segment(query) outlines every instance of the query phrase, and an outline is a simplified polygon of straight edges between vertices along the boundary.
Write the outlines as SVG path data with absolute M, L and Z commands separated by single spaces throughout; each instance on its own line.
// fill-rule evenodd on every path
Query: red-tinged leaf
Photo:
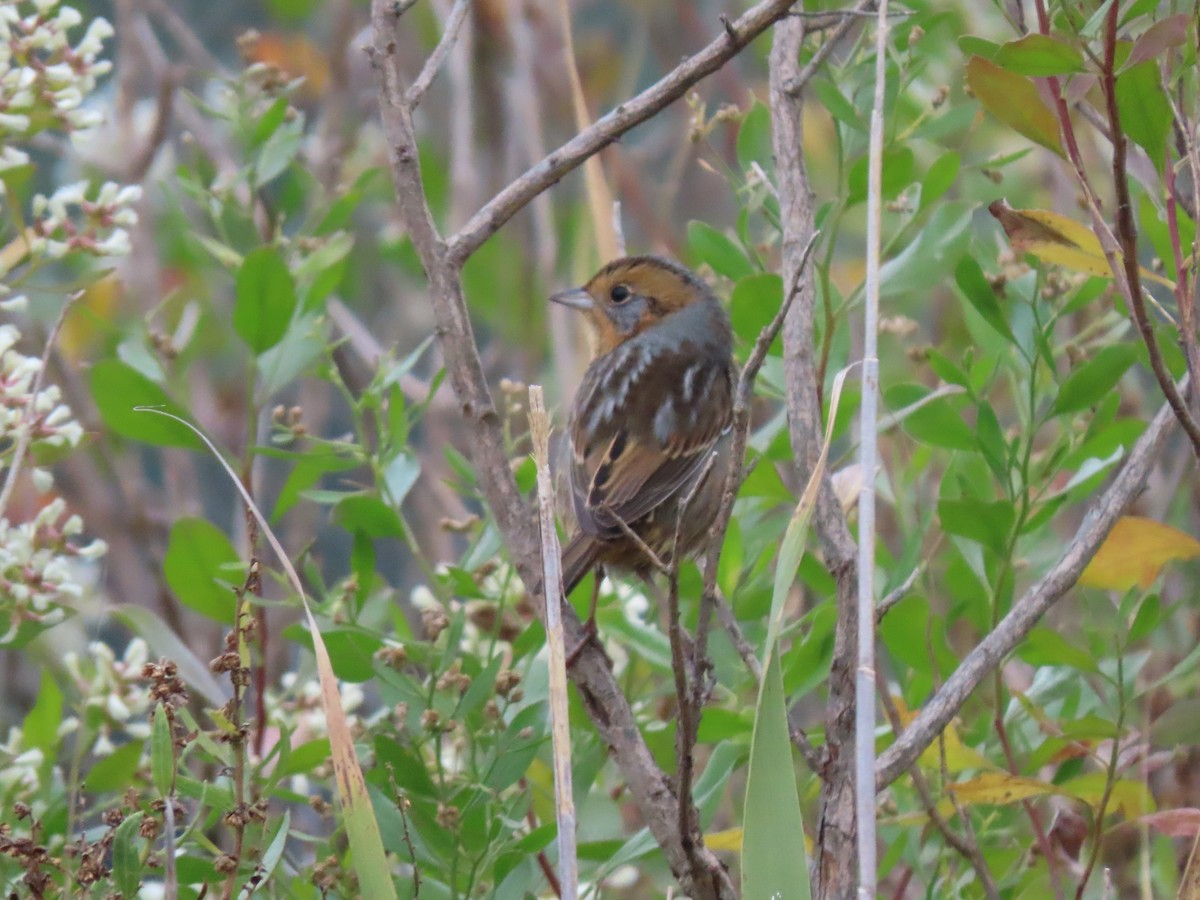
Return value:
M 1187 14 L 1178 14 L 1164 19 L 1156 23 L 1137 39 L 1126 62 L 1126 67 L 1131 68 L 1143 62 L 1157 59 L 1169 48 L 1183 45 L 1187 40 L 1189 25 L 1193 16 Z
M 967 82 L 973 94 L 990 113 L 1009 127 L 1033 141 L 1063 156 L 1057 117 L 1042 99 L 1031 79 L 1007 70 L 981 57 L 974 56 L 966 64 Z
M 1153 583 L 1167 563 L 1174 560 L 1192 559 L 1200 555 L 1200 542 L 1183 532 L 1162 523 L 1139 517 L 1123 517 L 1118 522 L 1080 576 L 1079 583 L 1086 586 L 1112 590 L 1124 591 L 1136 586 L 1147 588 Z
M 1193 840 L 1200 831 L 1200 809 L 1194 808 L 1178 808 L 1151 813 L 1143 816 L 1138 821 L 1150 826 L 1165 836 Z

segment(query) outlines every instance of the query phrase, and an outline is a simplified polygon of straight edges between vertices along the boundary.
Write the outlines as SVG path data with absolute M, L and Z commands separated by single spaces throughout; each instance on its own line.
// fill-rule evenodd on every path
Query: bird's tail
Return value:
M 562 552 L 562 566 L 563 596 L 568 597 L 579 583 L 598 562 L 600 551 L 600 542 L 590 535 L 577 533 L 572 538 Z

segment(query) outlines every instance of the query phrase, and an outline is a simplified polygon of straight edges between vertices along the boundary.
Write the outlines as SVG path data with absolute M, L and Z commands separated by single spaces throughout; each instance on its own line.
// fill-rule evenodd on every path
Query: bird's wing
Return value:
M 729 360 L 697 352 L 686 346 L 678 349 L 630 344 L 597 361 L 589 371 L 581 388 L 572 423 L 571 489 L 581 531 L 604 536 L 615 536 L 623 531 L 619 522 L 633 523 L 689 485 L 705 464 L 710 450 L 729 426 L 732 418 L 732 379 Z

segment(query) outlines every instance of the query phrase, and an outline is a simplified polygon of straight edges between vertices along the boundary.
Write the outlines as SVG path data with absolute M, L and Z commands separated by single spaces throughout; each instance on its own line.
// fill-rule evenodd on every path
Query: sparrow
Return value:
M 549 299 L 584 313 L 594 332 L 597 354 L 586 371 L 572 405 L 568 429 L 569 445 L 566 476 L 575 529 L 562 552 L 563 596 L 569 595 L 588 572 L 598 567 L 629 570 L 646 579 L 658 568 L 647 547 L 664 566 L 701 550 L 719 507 L 729 461 L 733 413 L 734 369 L 730 318 L 708 285 L 680 263 L 654 256 L 623 257 L 607 264 L 582 287 L 555 294 Z

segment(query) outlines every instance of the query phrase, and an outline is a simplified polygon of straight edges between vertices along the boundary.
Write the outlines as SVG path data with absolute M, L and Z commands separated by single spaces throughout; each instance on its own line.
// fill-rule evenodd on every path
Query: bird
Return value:
M 553 294 L 550 300 L 582 312 L 594 331 L 596 351 L 572 403 L 568 427 L 566 479 L 575 528 L 562 552 L 563 595 L 567 597 L 587 574 L 596 568 L 628 570 L 647 580 L 658 569 L 701 550 L 719 507 L 729 463 L 733 416 L 734 369 L 731 320 L 709 285 L 679 262 L 656 256 L 627 256 L 607 263 L 584 286 Z

